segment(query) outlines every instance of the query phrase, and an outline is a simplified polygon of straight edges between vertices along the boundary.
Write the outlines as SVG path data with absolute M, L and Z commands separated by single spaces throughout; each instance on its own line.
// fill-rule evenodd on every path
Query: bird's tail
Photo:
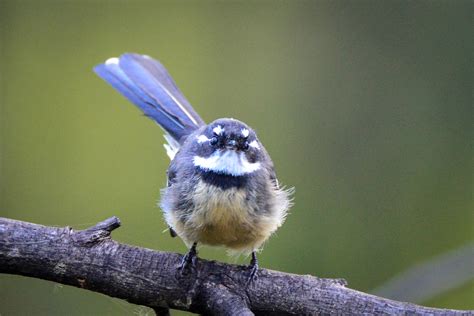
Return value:
M 165 147 L 171 159 L 174 155 L 183 139 L 183 137 L 189 134 L 201 126 L 206 124 L 195 111 L 176 85 L 174 81 L 162 64 L 148 56 L 130 53 L 126 53 L 117 58 L 110 58 L 105 63 L 94 66 L 94 71 L 140 109 L 141 109 L 146 116 L 152 119 L 162 127 L 167 133 L 165 137 L 169 145 Z

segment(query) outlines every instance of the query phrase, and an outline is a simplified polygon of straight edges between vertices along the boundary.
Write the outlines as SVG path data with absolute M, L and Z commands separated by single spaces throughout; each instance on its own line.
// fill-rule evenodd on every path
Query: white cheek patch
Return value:
M 214 128 L 213 127 L 213 131 L 216 135 L 220 135 L 223 131 L 224 133 L 224 127 L 223 129 L 221 125 L 219 125 L 217 126 Z
M 249 135 L 249 130 L 245 128 L 241 130 L 241 133 L 244 138 L 247 138 Z
M 197 141 L 199 144 L 210 141 L 210 140 L 207 136 L 203 135 L 200 135 L 196 137 Z
M 214 172 L 219 173 L 235 176 L 240 176 L 254 172 L 260 169 L 261 167 L 259 162 L 251 163 L 248 161 L 244 153 L 238 153 L 231 150 L 226 151 L 222 152 L 219 151 L 214 153 L 210 156 L 206 158 L 205 157 L 195 156 L 193 160 L 195 166 L 200 168 L 204 170 L 209 170 Z
M 250 148 L 251 147 L 259 150 L 260 148 L 260 147 L 257 141 L 255 140 L 253 140 L 253 141 L 249 143 Z

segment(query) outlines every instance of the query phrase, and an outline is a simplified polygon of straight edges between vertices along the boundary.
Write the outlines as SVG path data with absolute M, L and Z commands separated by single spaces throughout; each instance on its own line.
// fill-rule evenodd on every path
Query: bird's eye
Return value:
M 249 149 L 249 143 L 250 142 L 246 141 L 242 144 L 242 149 L 246 151 Z
M 217 145 L 218 141 L 217 137 L 212 137 L 209 142 L 210 144 L 210 145 L 214 146 Z

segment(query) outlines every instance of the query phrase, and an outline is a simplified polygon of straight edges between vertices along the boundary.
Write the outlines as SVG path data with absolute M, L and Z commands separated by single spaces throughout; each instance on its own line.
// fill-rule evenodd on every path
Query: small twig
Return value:
M 162 307 L 157 307 L 153 308 L 154 311 L 156 316 L 169 316 L 170 314 L 170 312 L 168 308 Z
M 426 261 L 411 267 L 372 291 L 373 294 L 400 300 L 408 300 L 416 302 L 424 301 L 465 284 L 474 279 L 474 242 L 450 251 L 441 254 Z
M 430 308 L 381 298 L 347 288 L 345 281 L 338 279 L 323 279 L 310 276 L 297 275 L 263 269 L 259 270 L 258 278 L 247 287 L 248 272 L 244 267 L 199 259 L 194 273 L 182 275 L 176 270 L 182 259 L 181 255 L 150 250 L 118 243 L 110 238 L 110 232 L 120 226 L 120 222 L 115 216 L 85 230 L 75 231 L 70 228 L 47 227 L 35 224 L 0 218 L 0 272 L 34 277 L 83 288 L 126 300 L 132 303 L 150 307 L 159 315 L 169 315 L 169 308 L 204 314 L 275 315 L 364 314 L 388 315 L 399 314 L 434 315 L 474 315 L 473 311 L 462 311 Z

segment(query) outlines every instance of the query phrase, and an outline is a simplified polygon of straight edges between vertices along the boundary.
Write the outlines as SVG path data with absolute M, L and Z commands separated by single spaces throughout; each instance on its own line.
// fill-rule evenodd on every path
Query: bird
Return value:
M 167 186 L 161 190 L 161 200 L 159 204 L 172 237 L 178 236 L 185 244 L 188 249 L 178 268 L 184 270 L 194 266 L 197 259 L 197 245 L 220 246 L 228 249 L 229 254 L 251 256 L 249 281 L 257 276 L 258 267 L 257 253 L 268 239 L 284 222 L 292 203 L 293 188 L 287 189 L 279 185 L 271 158 L 253 129 L 243 122 L 232 118 L 219 118 L 208 124 L 200 117 L 180 90 L 164 66 L 158 61 L 147 55 L 132 53 L 125 53 L 117 57 L 112 57 L 94 67 L 95 73 L 123 95 L 163 129 L 166 142 L 164 148 L 171 161 L 167 171 Z

